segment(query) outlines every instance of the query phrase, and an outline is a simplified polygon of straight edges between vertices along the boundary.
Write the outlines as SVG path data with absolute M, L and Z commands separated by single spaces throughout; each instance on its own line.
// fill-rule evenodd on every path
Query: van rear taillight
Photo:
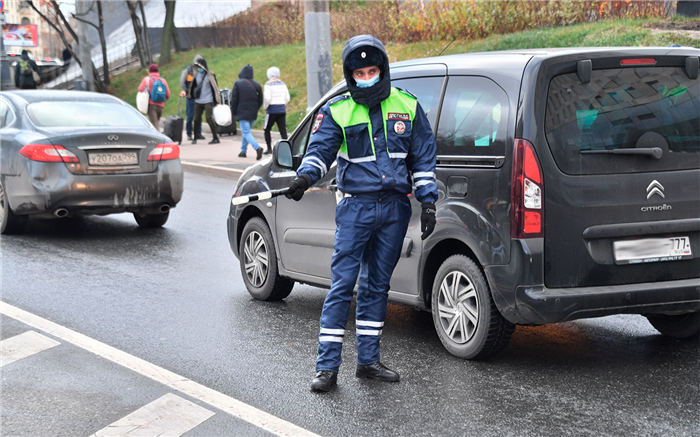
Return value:
M 514 145 L 514 152 L 512 180 L 511 238 L 536 238 L 544 236 L 543 220 L 544 214 L 544 195 L 542 171 L 534 147 L 528 140 L 516 139 Z
M 28 144 L 20 149 L 19 153 L 31 160 L 42 162 L 53 162 L 78 163 L 79 161 L 76 155 L 59 145 L 43 144 Z
M 179 158 L 180 154 L 179 146 L 175 143 L 166 143 L 162 144 L 158 144 L 151 153 L 150 151 L 147 161 L 159 161 L 175 159 Z

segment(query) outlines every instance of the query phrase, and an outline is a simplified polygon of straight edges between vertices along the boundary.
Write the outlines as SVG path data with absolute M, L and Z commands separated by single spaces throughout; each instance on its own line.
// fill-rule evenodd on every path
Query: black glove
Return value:
M 421 239 L 424 240 L 432 233 L 435 227 L 436 223 L 436 209 L 435 204 L 431 202 L 431 203 L 422 203 L 421 224 L 421 230 L 422 232 Z
M 290 183 L 289 188 L 289 192 L 284 195 L 289 199 L 297 201 L 301 200 L 305 191 L 309 188 L 310 184 L 309 178 L 305 175 L 301 175 L 296 178 Z

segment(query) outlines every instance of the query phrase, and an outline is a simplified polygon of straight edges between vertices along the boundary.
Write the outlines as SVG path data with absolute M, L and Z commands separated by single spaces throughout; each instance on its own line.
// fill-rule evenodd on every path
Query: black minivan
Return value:
M 389 292 L 389 302 L 431 311 L 439 338 L 450 353 L 466 359 L 483 359 L 506 347 L 516 325 L 537 325 L 623 313 L 643 314 L 660 333 L 677 338 L 698 338 L 700 331 L 700 50 L 691 48 L 572 48 L 527 50 L 456 55 L 399 62 L 391 65 L 392 85 L 414 93 L 427 114 L 437 140 L 438 224 L 428 240 L 420 240 L 420 205 L 413 198 L 414 212 Z M 324 287 L 330 286 L 337 194 L 334 167 L 297 202 L 282 197 L 231 206 L 227 234 L 251 296 L 261 300 L 280 300 L 289 295 L 295 282 Z M 316 105 L 288 139 L 277 142 L 271 158 L 247 169 L 239 180 L 233 197 L 287 187 L 305 152 L 314 115 L 327 99 L 347 91 L 344 82 L 337 85 Z

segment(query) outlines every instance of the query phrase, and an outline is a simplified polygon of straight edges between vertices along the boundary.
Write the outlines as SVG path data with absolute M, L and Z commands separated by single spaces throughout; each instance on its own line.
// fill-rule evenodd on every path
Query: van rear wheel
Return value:
M 654 315 L 650 314 L 646 316 L 651 325 L 662 334 L 670 337 L 679 339 L 694 338 L 700 337 L 700 311 L 677 315 L 666 315 L 658 314 Z
M 516 327 L 501 316 L 493 301 L 486 279 L 477 265 L 469 258 L 463 255 L 454 255 L 445 260 L 439 269 L 435 278 L 431 296 L 433 321 L 440 340 L 448 351 L 457 357 L 476 360 L 487 358 L 504 349 Z

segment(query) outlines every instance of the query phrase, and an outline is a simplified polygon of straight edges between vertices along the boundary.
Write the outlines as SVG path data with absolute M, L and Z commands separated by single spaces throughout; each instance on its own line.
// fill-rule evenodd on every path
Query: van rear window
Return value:
M 648 68 L 626 68 L 593 70 L 590 83 L 582 84 L 576 73 L 558 75 L 551 80 L 548 93 L 545 123 L 547 141 L 559 168 L 567 174 L 610 174 L 700 168 L 700 79 L 690 80 L 683 69 L 676 67 L 652 67 Z M 633 149 L 640 149 L 649 153 L 634 154 Z

